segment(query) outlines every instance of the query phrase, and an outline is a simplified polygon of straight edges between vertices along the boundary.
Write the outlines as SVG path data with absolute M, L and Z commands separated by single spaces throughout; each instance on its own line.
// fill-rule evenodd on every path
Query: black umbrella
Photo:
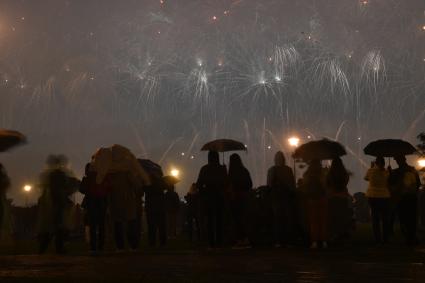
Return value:
M 368 144 L 364 149 L 365 154 L 373 156 L 388 157 L 411 155 L 417 152 L 416 148 L 408 142 L 398 139 L 384 139 L 380 140 L 377 140 Z
M 152 161 L 148 159 L 138 159 L 139 163 L 141 166 L 149 175 L 151 177 L 161 178 L 163 176 L 163 172 L 161 166 Z
M 26 137 L 22 134 L 16 131 L 8 130 L 3 130 L 5 129 L 1 130 L 0 131 L 0 152 L 4 152 L 16 146 L 26 143 Z
M 219 152 L 238 151 L 246 151 L 246 148 L 244 144 L 238 141 L 233 140 L 229 139 L 220 139 L 209 142 L 203 146 L 201 150 L 204 151 L 215 151 Z
M 177 177 L 173 176 L 164 176 L 163 179 L 164 182 L 169 185 L 172 186 L 180 182 L 180 181 Z
M 346 151 L 343 145 L 337 142 L 326 139 L 321 140 L 308 142 L 298 147 L 295 151 L 293 155 L 295 159 L 301 159 L 305 161 L 314 160 L 312 159 L 324 160 L 333 159 L 341 156 L 346 155 Z

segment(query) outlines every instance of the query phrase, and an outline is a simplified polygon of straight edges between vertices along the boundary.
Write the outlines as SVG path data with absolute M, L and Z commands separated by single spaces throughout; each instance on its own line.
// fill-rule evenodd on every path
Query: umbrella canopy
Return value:
M 160 178 L 163 176 L 163 172 L 161 166 L 152 161 L 148 159 L 138 159 L 139 164 L 140 164 L 145 171 L 152 177 L 152 176 L 155 177 Z
M 137 159 L 129 149 L 123 146 L 119 145 L 113 145 L 112 147 L 99 149 L 92 157 L 91 169 L 97 172 L 97 183 L 101 183 L 106 175 L 109 173 L 118 172 L 130 172 L 136 180 L 142 184 L 150 185 L 150 180 L 149 176 L 139 163 Z
M 181 181 L 177 178 L 173 176 L 165 176 L 164 175 L 163 180 L 166 184 L 171 185 L 171 186 L 176 184 L 180 182 Z
M 322 160 L 333 159 L 341 156 L 346 155 L 346 151 L 343 145 L 337 142 L 326 139 L 321 140 L 308 142 L 298 147 L 295 151 L 293 156 L 297 159 L 301 159 L 307 161 L 315 159 Z
M 246 151 L 246 148 L 244 144 L 238 141 L 233 140 L 229 139 L 220 139 L 209 142 L 203 146 L 201 150 L 204 151 L 215 151 L 219 152 L 238 151 Z
M 16 131 L 0 129 L 0 152 L 4 152 L 16 146 L 26 143 L 26 137 L 22 134 L 21 133 Z
M 408 142 L 398 139 L 383 139 L 381 140 L 377 140 L 368 144 L 364 149 L 364 153 L 368 155 L 375 156 L 388 157 L 392 157 L 402 155 L 404 156 L 413 154 L 417 152 L 416 148 Z

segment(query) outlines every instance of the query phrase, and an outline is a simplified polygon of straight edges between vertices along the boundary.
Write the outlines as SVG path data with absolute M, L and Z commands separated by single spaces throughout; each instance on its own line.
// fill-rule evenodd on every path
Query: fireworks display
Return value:
M 224 137 L 239 140 L 247 144 L 248 154 L 242 156 L 251 172 L 257 185 L 264 184 L 266 171 L 276 150 L 281 149 L 291 156 L 286 140 L 291 135 L 298 135 L 302 142 L 312 138 L 328 137 L 343 142 L 351 154 L 345 158 L 348 167 L 354 174 L 351 191 L 364 190 L 359 181 L 367 164 L 361 150 L 369 140 L 385 137 L 401 137 L 415 142 L 414 138 L 425 127 L 425 2 L 421 0 L 260 0 L 74 0 L 0 0 L 0 127 L 16 129 L 27 134 L 30 142 L 28 146 L 2 158 L 9 172 L 19 182 L 35 176 L 48 153 L 63 153 L 68 155 L 74 167 L 80 171 L 97 147 L 117 143 L 129 146 L 137 155 L 160 161 L 165 169 L 179 166 L 184 180 L 179 191 L 184 192 L 206 158 L 199 151 L 202 144 L 212 139 Z

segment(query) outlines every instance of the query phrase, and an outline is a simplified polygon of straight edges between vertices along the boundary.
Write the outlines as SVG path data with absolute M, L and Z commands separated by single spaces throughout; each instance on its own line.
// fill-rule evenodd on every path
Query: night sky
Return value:
M 291 163 L 287 138 L 295 134 L 303 141 L 325 137 L 336 139 L 346 145 L 349 153 L 344 159 L 348 169 L 353 172 L 350 192 L 363 191 L 367 186 L 361 180 L 371 158 L 363 155 L 361 150 L 371 140 L 388 137 L 403 138 L 417 144 L 416 135 L 425 129 L 425 1 L 421 0 L 239 0 L 235 1 L 213 0 L 0 0 L 0 128 L 19 130 L 28 136 L 29 144 L 0 156 L 14 183 L 9 195 L 22 204 L 22 186 L 26 183 L 35 184 L 49 153 L 64 153 L 70 158 L 72 168 L 80 177 L 84 166 L 98 147 L 117 143 L 127 146 L 138 156 L 160 162 L 166 173 L 174 167 L 182 171 L 178 192 L 182 194 L 195 179 L 199 169 L 206 159 L 206 154 L 200 152 L 201 145 L 212 139 L 224 137 L 240 140 L 248 146 L 248 153 L 241 154 L 257 185 L 265 184 L 265 173 L 278 149 L 284 150 Z

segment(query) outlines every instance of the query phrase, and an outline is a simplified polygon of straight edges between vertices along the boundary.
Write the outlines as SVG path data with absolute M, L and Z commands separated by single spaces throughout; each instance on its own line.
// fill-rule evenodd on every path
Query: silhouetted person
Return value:
M 10 180 L 7 174 L 5 169 L 1 163 L 0 165 L 0 238 L 1 236 L 4 228 L 6 214 L 6 210 L 8 205 L 7 202 L 6 193 L 10 186 Z
M 165 195 L 165 204 L 166 216 L 167 230 L 168 238 L 172 239 L 176 238 L 177 234 L 177 217 L 179 212 L 180 204 L 180 199 L 175 189 L 174 185 L 168 185 L 167 188 Z
M 364 223 L 368 223 L 370 220 L 370 207 L 369 207 L 367 198 L 365 193 L 361 192 L 355 192 L 353 196 L 354 202 L 353 200 L 354 217 L 356 221 L 357 222 Z
M 377 157 L 371 168 L 366 172 L 365 180 L 369 182 L 369 185 L 366 192 L 371 212 L 373 232 L 377 244 L 388 242 L 389 232 L 389 210 L 390 192 L 388 187 L 389 175 L 389 171 L 385 167 L 385 161 L 383 157 Z
M 327 246 L 328 233 L 327 228 L 327 212 L 328 210 L 327 199 L 323 169 L 320 160 L 311 160 L 307 170 L 304 174 L 303 179 L 303 188 L 307 203 L 307 219 L 310 236 L 311 246 L 314 249 L 318 247 L 318 243 L 322 241 L 322 247 L 326 248 Z
M 87 218 L 89 229 L 89 233 L 90 251 L 94 253 L 98 251 L 103 251 L 105 238 L 105 221 L 107 206 L 107 197 L 111 189 L 110 185 L 108 181 L 108 176 L 106 176 L 101 184 L 97 184 L 96 181 L 97 173 L 90 168 L 90 163 L 88 163 L 85 168 L 85 174 L 80 185 L 80 192 L 85 195 L 84 203 L 87 214 Z
M 332 163 L 326 175 L 326 184 L 328 192 L 328 225 L 329 231 L 328 235 L 331 240 L 342 240 L 345 238 L 349 237 L 352 226 L 353 214 L 352 198 L 348 192 L 348 183 L 350 178 L 349 174 L 344 165 L 340 157 L 332 159 Z
M 291 168 L 287 166 L 284 154 L 280 151 L 275 154 L 274 162 L 276 163 L 268 170 L 267 179 L 267 184 L 271 189 L 271 197 L 273 213 L 274 245 L 279 248 L 282 245 L 286 245 L 288 241 L 291 237 L 293 232 L 293 220 L 294 214 L 292 201 L 294 200 L 293 196 L 295 189 L 295 180 L 293 172 Z
M 108 181 L 111 187 L 111 191 L 109 195 L 109 209 L 114 226 L 114 237 L 117 251 L 123 250 L 125 245 L 125 235 L 131 249 L 136 249 L 138 242 L 136 237 L 137 225 L 137 194 L 136 190 L 140 189 L 140 185 L 134 177 L 129 171 L 117 171 L 108 173 Z
M 200 170 L 196 184 L 200 191 L 202 202 L 206 209 L 207 219 L 207 227 L 209 244 L 211 248 L 222 244 L 223 230 L 223 217 L 224 195 L 224 190 L 227 183 L 227 174 L 225 166 L 220 165 L 218 152 L 213 151 L 208 152 L 208 164 L 204 166 Z
M 198 242 L 201 237 L 201 226 L 200 224 L 201 216 L 200 195 L 195 183 L 193 183 L 190 188 L 188 193 L 186 194 L 185 199 L 187 203 L 187 212 L 188 232 L 189 238 L 192 242 L 193 238 L 194 231 L 196 228 L 196 235 Z
M 166 221 L 165 200 L 165 196 L 164 192 L 167 185 L 163 181 L 161 171 L 161 175 L 157 176 L 151 175 L 151 185 L 145 187 L 145 210 L 148 228 L 148 240 L 150 246 L 155 246 L 157 238 L 157 234 L 159 237 L 159 244 L 163 247 L 166 243 L 167 234 L 166 231 Z
M 250 244 L 247 235 L 246 226 L 247 218 L 247 201 L 248 195 L 252 187 L 252 180 L 249 171 L 245 168 L 239 155 L 237 154 L 232 154 L 230 157 L 229 169 L 228 178 L 231 191 L 232 195 L 232 200 L 231 204 L 234 221 L 237 242 L 234 248 L 249 248 Z
M 40 243 L 39 252 L 44 253 L 47 249 L 53 235 L 55 238 L 56 253 L 64 253 L 64 238 L 66 229 L 65 224 L 65 211 L 73 203 L 69 200 L 69 196 L 77 190 L 78 182 L 73 176 L 71 172 L 67 169 L 68 162 L 65 156 L 59 155 L 58 156 L 52 155 L 47 158 L 47 170 L 41 174 L 40 182 L 42 191 L 38 204 L 39 210 L 39 239 Z
M 408 165 L 405 156 L 397 156 L 395 159 L 398 165 L 398 169 L 391 170 L 389 178 L 390 190 L 396 201 L 396 207 L 400 222 L 400 225 L 405 236 L 408 245 L 415 245 L 417 242 L 416 234 L 417 224 L 417 195 L 420 185 L 420 181 L 419 176 L 415 168 Z

